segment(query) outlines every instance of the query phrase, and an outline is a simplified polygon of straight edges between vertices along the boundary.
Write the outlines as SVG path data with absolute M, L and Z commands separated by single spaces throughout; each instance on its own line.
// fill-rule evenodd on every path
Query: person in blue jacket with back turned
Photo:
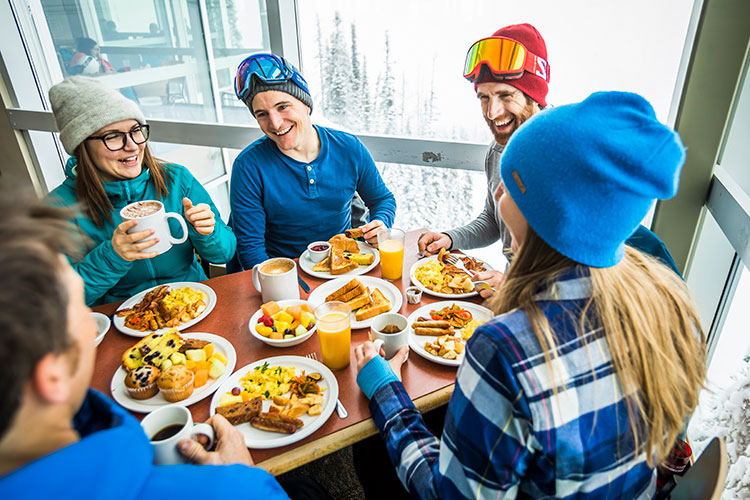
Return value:
M 244 149 L 234 162 L 230 187 L 231 221 L 237 235 L 239 264 L 246 270 L 271 257 L 299 257 L 311 241 L 325 240 L 350 228 L 352 198 L 357 192 L 370 212 L 369 222 L 361 226 L 366 240 L 371 244 L 377 245 L 377 232 L 393 224 L 396 207 L 395 198 L 385 185 L 370 154 L 355 135 L 312 124 L 310 119 L 313 103 L 305 80 L 286 59 L 270 54 L 255 54 L 245 59 L 239 66 L 235 80 L 235 90 L 238 98 L 246 104 L 265 135 Z
M 87 305 L 93 305 L 122 300 L 150 287 L 168 282 L 201 281 L 208 278 L 196 259 L 195 251 L 207 262 L 224 263 L 231 259 L 236 249 L 236 239 L 231 229 L 217 216 L 218 212 L 206 190 L 184 166 L 166 163 L 153 157 L 148 147 L 149 127 L 139 107 L 115 90 L 91 78 L 73 76 L 51 87 L 49 95 L 63 146 L 71 156 L 65 167 L 66 180 L 47 196 L 60 204 L 81 206 L 75 222 L 81 232 L 87 236 L 88 251 L 83 259 L 74 263 L 74 268 L 84 279 Z M 137 225 L 135 221 L 121 221 L 120 210 L 128 204 L 144 200 L 160 200 L 166 211 L 181 213 L 187 222 L 188 239 L 159 255 L 148 250 L 157 242 L 151 230 L 127 234 L 128 230 Z M 171 233 L 178 238 L 181 232 L 176 222 L 170 220 Z
M 218 444 L 215 452 L 207 452 L 196 441 L 184 440 L 179 443 L 181 452 L 193 462 L 217 465 L 154 465 L 153 447 L 136 419 L 105 396 L 88 388 L 94 371 L 96 326 L 84 299 L 84 283 L 61 253 L 72 248 L 69 208 L 43 206 L 30 192 L 28 198 L 3 188 L 0 194 L 0 270 L 5 279 L 0 292 L 0 428 L 0 497 L 8 499 L 163 499 L 180 497 L 285 500 L 289 498 L 277 481 L 268 472 L 255 467 L 240 432 L 221 416 L 215 416 L 208 421 L 215 429 Z

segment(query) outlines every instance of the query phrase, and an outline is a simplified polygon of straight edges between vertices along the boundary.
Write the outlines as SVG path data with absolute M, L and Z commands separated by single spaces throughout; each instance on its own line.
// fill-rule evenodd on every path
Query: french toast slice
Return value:
M 371 298 L 368 287 L 365 287 L 363 292 L 351 299 L 346 302 L 353 311 L 367 305 L 371 302 Z
M 341 300 L 341 297 L 347 293 L 362 285 L 360 281 L 354 278 L 338 289 L 326 297 L 325 302 L 328 302 L 336 300 Z
M 362 321 L 383 313 L 389 311 L 391 308 L 391 303 L 388 301 L 380 290 L 376 288 L 371 295 L 371 300 L 370 304 L 364 306 L 356 311 L 355 318 L 358 321 Z

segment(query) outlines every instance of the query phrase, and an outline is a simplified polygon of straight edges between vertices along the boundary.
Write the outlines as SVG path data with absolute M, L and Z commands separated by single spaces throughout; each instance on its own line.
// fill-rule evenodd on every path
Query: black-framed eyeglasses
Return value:
M 136 144 L 143 144 L 148 140 L 149 136 L 150 126 L 147 124 L 136 126 L 128 132 L 112 132 L 99 136 L 92 136 L 87 138 L 87 140 L 101 140 L 109 151 L 118 151 L 125 148 L 127 141 L 127 135 Z

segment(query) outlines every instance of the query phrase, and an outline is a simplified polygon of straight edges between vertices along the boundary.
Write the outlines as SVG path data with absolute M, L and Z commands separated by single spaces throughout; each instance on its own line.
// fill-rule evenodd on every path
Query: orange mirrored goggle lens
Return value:
M 482 66 L 485 65 L 492 72 L 495 77 L 511 79 L 522 76 L 527 54 L 525 47 L 520 43 L 504 38 L 485 38 L 472 45 L 467 54 L 463 76 L 473 82 L 479 78 Z

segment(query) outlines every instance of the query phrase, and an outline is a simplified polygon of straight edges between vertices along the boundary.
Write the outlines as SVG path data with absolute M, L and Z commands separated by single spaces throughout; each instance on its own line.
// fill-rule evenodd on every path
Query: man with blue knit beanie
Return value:
M 235 160 L 230 185 L 231 223 L 237 237 L 237 257 L 242 268 L 249 269 L 271 257 L 299 257 L 311 241 L 327 240 L 351 227 L 353 199 L 357 193 L 369 211 L 369 221 L 361 227 L 367 242 L 377 245 L 377 232 L 393 224 L 396 207 L 395 198 L 385 185 L 370 154 L 356 136 L 329 128 L 313 125 L 310 119 L 313 103 L 305 79 L 288 61 L 273 54 L 253 54 L 239 65 L 235 79 L 235 89 L 238 99 L 245 103 L 265 135 L 244 149 Z
M 595 434 L 589 419 L 592 411 L 610 415 L 617 396 L 603 393 L 592 400 L 557 399 L 551 388 L 543 401 L 533 400 L 534 406 L 556 414 L 555 418 L 531 412 L 539 418 L 526 420 L 530 392 L 539 393 L 540 387 L 527 387 L 542 377 L 544 356 L 526 340 L 503 351 L 493 351 L 499 331 L 507 338 L 526 338 L 532 327 L 524 311 L 510 311 L 479 327 L 468 342 L 448 409 L 442 436 L 439 440 L 428 430 L 400 380 L 401 365 L 409 349 L 405 347 L 387 363 L 369 341 L 355 348 L 358 370 L 357 383 L 370 401 L 370 409 L 400 479 L 413 498 L 514 498 L 518 495 L 544 492 L 550 498 L 645 498 L 653 496 L 653 470 L 646 465 L 644 454 L 622 458 L 609 451 L 624 430 L 606 420 L 597 424 Z M 676 194 L 686 151 L 676 133 L 658 122 L 650 104 L 637 94 L 618 92 L 595 93 L 582 102 L 542 111 L 515 131 L 503 155 L 501 177 L 510 200 L 496 196 L 515 247 L 523 242 L 529 227 L 552 249 L 579 266 L 608 267 L 617 265 L 623 257 L 626 240 L 633 233 L 655 199 L 668 199 Z M 567 465 L 555 462 L 556 438 L 565 439 L 564 429 L 576 429 L 592 435 L 585 439 L 572 438 L 571 443 L 584 447 L 568 452 L 585 459 L 593 473 L 562 472 Z M 542 300 L 557 301 L 561 316 L 586 299 L 574 280 L 554 282 L 552 296 Z M 564 356 L 592 356 L 585 346 L 565 345 Z M 607 374 L 583 371 L 574 379 L 583 386 Z M 566 422 L 565 428 L 547 428 L 559 419 Z M 591 398 L 590 393 L 579 393 L 579 398 Z M 559 330 L 558 335 L 576 335 Z

